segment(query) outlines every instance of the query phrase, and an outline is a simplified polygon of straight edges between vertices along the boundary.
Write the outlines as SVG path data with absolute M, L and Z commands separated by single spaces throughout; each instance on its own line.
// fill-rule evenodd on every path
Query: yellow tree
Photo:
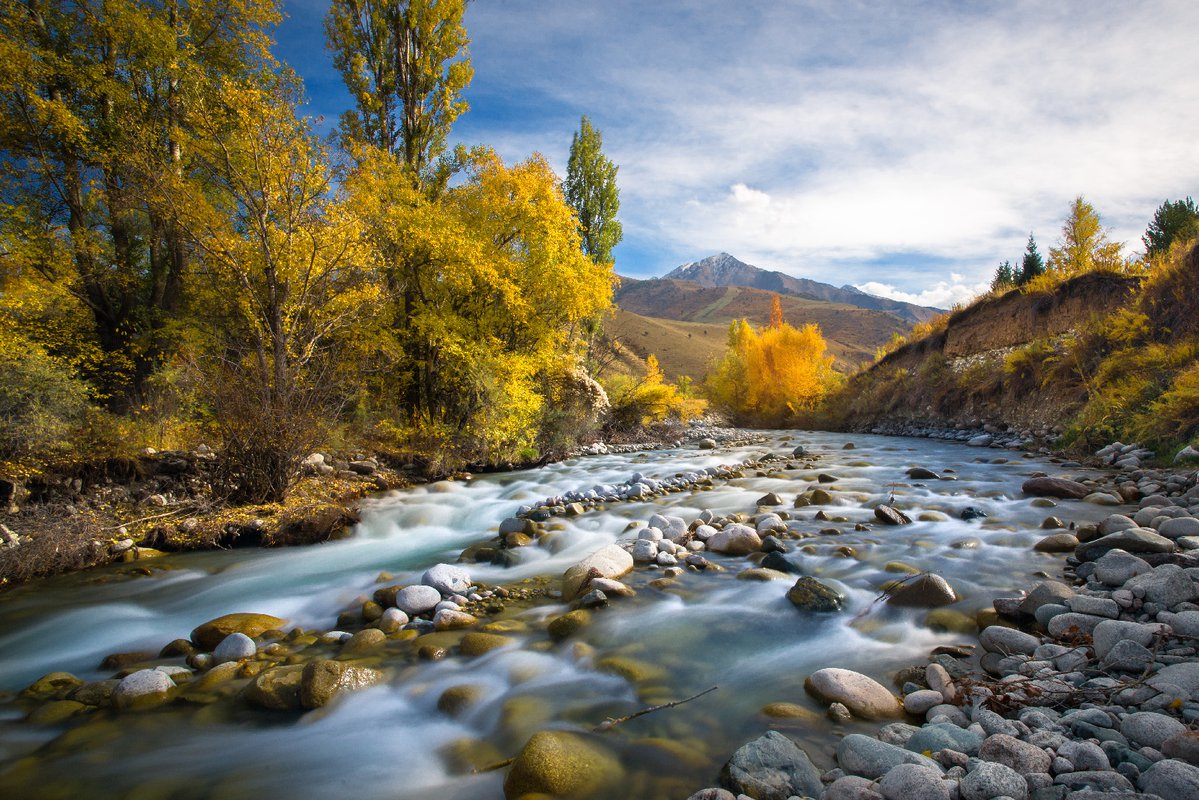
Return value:
M 269 60 L 266 29 L 280 16 L 273 0 L 119 0 L 26 1 L 0 3 L 0 155 L 4 199 L 20 212 L 5 217 L 14 237 L 30 244 L 24 251 L 33 274 L 72 293 L 91 317 L 95 341 L 104 360 L 91 376 L 112 407 L 122 409 L 138 397 L 169 343 L 164 331 L 183 304 L 187 255 L 177 224 L 148 201 L 148 184 L 165 172 L 180 178 L 191 171 L 190 129 L 183 122 L 183 111 L 195 96 L 204 94 L 217 74 L 239 74 Z
M 416 268 L 409 275 L 410 306 L 404 311 L 403 361 L 397 366 L 413 420 L 426 432 L 441 430 L 444 439 L 461 431 L 459 445 L 495 458 L 529 446 L 536 436 L 536 423 L 543 403 L 545 375 L 579 366 L 581 322 L 610 306 L 613 277 L 609 266 L 593 263 L 581 250 L 574 218 L 551 168 L 540 155 L 509 168 L 490 150 L 472 153 L 462 183 L 431 199 L 408 181 L 403 165 L 381 153 L 364 159 L 347 184 L 371 241 L 387 236 L 397 257 Z
M 833 357 L 826 354 L 826 344 L 817 326 L 809 323 L 798 329 L 772 316 L 771 324 L 759 330 L 753 330 L 745 319 L 735 322 L 730 326 L 729 345 L 724 356 L 711 373 L 706 384 L 707 394 L 714 404 L 741 421 L 757 425 L 782 425 L 799 413 L 816 407 L 838 378 L 832 368 Z
M 1062 237 L 1058 247 L 1050 249 L 1049 270 L 1065 276 L 1072 276 L 1100 269 L 1122 271 L 1125 265 L 1121 255 L 1121 247 L 1119 243 L 1109 241 L 1099 215 L 1091 204 L 1085 201 L 1081 195 L 1073 201 L 1069 214 L 1062 227 Z
M 253 81 L 222 80 L 212 98 L 194 107 L 192 124 L 204 135 L 196 143 L 207 177 L 207 192 L 194 192 L 186 205 L 176 209 L 200 258 L 201 279 L 197 291 L 198 318 L 205 334 L 203 368 L 208 393 L 216 411 L 228 461 L 237 472 L 232 487 L 237 499 L 255 501 L 282 499 L 296 473 L 299 458 L 314 445 L 325 420 L 335 411 L 342 395 L 336 384 L 339 353 L 367 322 L 367 312 L 381 297 L 359 223 L 344 200 L 333 196 L 327 153 L 307 121 L 295 116 L 301 90 L 285 76 L 264 75 Z

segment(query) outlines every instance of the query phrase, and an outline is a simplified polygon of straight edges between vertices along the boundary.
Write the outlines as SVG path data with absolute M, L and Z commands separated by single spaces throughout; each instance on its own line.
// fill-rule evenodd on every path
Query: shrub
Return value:
M 67 452 L 78 432 L 88 408 L 88 398 L 85 385 L 67 368 L 47 353 L 45 349 L 12 331 L 0 332 L 0 421 L 0 460 L 19 460 L 35 456 L 39 462 Z

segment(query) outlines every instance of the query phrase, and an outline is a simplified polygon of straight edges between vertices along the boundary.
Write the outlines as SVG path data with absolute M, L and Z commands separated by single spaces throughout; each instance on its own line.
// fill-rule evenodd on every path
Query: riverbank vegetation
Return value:
M 272 55 L 271 31 L 282 11 L 273 0 L 207 0 L 180 4 L 130 1 L 6 4 L 0 17 L 0 52 L 10 67 L 0 81 L 3 202 L 0 229 L 0 475 L 16 479 L 70 464 L 214 444 L 222 465 L 213 487 L 232 502 L 276 502 L 289 493 L 304 457 L 318 448 L 390 454 L 440 472 L 466 466 L 538 460 L 596 434 L 608 408 L 587 356 L 613 297 L 612 247 L 620 238 L 615 166 L 602 155 L 600 134 L 585 117 L 572 149 L 567 187 L 539 154 L 511 165 L 487 147 L 450 147 L 450 126 L 468 109 L 462 93 L 472 78 L 463 0 L 332 2 L 326 23 L 329 47 L 354 101 L 331 139 L 321 138 L 303 113 L 304 91 L 294 73 Z M 638 420 L 679 412 L 681 403 L 639 402 Z M 659 375 L 645 386 L 669 394 Z
M 1166 458 L 1192 442 L 1199 433 L 1199 330 L 1194 288 L 1199 282 L 1199 215 L 1192 200 L 1167 201 L 1158 208 L 1143 237 L 1146 252 L 1135 258 L 1121 257 L 1119 246 L 1109 240 L 1096 210 L 1080 196 L 1072 203 L 1059 239 L 1042 271 L 1032 235 L 1020 268 L 1014 270 L 1008 261 L 1000 265 L 991 292 L 896 339 L 879 353 L 875 363 L 856 373 L 828 405 L 828 424 L 850 428 L 899 421 L 944 426 L 982 426 L 1049 431 L 1059 444 L 1089 451 L 1115 440 L 1142 442 Z

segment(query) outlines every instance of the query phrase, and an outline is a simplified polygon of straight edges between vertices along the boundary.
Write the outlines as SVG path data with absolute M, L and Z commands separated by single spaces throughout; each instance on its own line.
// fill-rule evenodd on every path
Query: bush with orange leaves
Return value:
M 833 356 L 826 354 L 826 343 L 817 325 L 807 324 L 797 328 L 785 322 L 780 312 L 772 314 L 770 325 L 756 330 L 743 319 L 730 324 L 727 352 L 710 372 L 705 385 L 706 394 L 713 405 L 731 416 L 736 423 L 764 427 L 792 425 L 801 414 L 816 410 L 828 392 L 840 383 L 841 376 L 833 370 Z

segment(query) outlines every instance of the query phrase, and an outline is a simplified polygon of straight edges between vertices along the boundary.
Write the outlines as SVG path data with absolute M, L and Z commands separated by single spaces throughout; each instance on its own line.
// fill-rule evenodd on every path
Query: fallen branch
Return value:
M 645 708 L 626 716 L 615 718 L 608 718 L 593 729 L 594 732 L 605 732 L 620 724 L 627 722 L 644 715 L 661 710 L 675 707 L 699 698 L 718 689 L 718 686 L 713 686 L 693 696 L 683 699 Z
M 515 756 L 496 763 L 474 769 L 472 774 L 479 774 L 499 770 L 511 765 L 515 760 Z
M 188 506 L 177 509 L 171 511 L 121 523 L 117 525 L 99 529 L 102 531 L 120 530 L 120 528 L 134 525 L 153 520 L 180 514 L 195 510 L 196 506 Z

